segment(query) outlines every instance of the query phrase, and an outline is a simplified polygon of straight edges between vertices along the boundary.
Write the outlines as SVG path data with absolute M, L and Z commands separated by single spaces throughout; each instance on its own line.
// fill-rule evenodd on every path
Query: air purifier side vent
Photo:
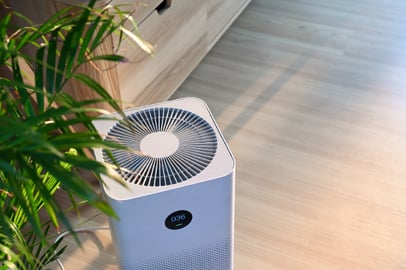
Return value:
M 125 181 L 134 184 L 154 187 L 171 185 L 188 180 L 205 169 L 212 160 L 217 150 L 217 139 L 213 128 L 201 117 L 191 112 L 176 108 L 150 108 L 133 113 L 127 116 L 128 122 L 118 122 L 107 132 L 106 140 L 117 142 L 131 148 L 132 152 L 116 150 L 112 152 L 114 159 L 122 169 L 118 170 Z M 113 163 L 107 153 L 103 149 L 103 158 L 105 162 Z

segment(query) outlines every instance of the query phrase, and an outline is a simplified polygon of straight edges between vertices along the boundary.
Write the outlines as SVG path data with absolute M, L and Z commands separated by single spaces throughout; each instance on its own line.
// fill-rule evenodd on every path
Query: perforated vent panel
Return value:
M 129 147 L 133 152 L 115 150 L 111 153 L 121 168 L 119 172 L 125 181 L 131 183 L 146 186 L 163 186 L 175 184 L 191 178 L 206 168 L 213 158 L 217 149 L 217 142 L 216 135 L 212 127 L 201 117 L 191 112 L 175 108 L 153 108 L 137 112 L 128 116 L 129 123 L 117 122 L 108 132 L 106 140 L 117 142 Z M 105 162 L 113 163 L 105 151 L 103 151 L 103 158 Z
M 167 257 L 157 257 L 153 260 L 152 260 L 134 265 L 124 262 L 120 263 L 123 270 L 232 270 L 232 244 L 230 240 L 226 240 L 218 243 L 214 243 L 210 245 L 182 251 Z

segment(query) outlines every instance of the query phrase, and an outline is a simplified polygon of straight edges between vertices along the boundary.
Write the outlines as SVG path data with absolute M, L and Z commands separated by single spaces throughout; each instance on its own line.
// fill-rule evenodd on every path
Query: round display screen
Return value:
M 181 229 L 189 225 L 192 220 L 192 214 L 188 211 L 184 210 L 180 210 L 170 214 L 166 219 L 165 221 L 165 225 L 168 229 L 175 230 Z

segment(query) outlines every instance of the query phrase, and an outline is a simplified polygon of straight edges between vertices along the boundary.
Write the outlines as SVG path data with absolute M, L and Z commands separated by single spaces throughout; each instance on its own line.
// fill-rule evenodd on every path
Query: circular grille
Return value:
M 134 113 L 128 116 L 128 123 L 118 122 L 110 129 L 105 139 L 111 141 L 117 142 L 129 147 L 132 151 L 115 150 L 110 153 L 121 169 L 117 170 L 126 182 L 146 186 L 162 186 L 174 184 L 187 180 L 204 170 L 214 157 L 217 147 L 217 140 L 213 128 L 202 118 L 191 112 L 175 108 L 153 108 Z M 113 163 L 106 151 L 102 151 L 105 162 Z

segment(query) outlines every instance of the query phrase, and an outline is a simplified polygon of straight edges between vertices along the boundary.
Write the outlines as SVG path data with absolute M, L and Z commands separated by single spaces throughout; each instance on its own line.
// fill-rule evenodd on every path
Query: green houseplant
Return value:
M 116 216 L 108 204 L 78 171 L 84 169 L 92 172 L 97 179 L 102 182 L 100 175 L 105 174 L 120 181 L 113 167 L 93 160 L 87 152 L 94 147 L 102 147 L 106 149 L 117 149 L 123 146 L 103 141 L 91 122 L 96 119 L 95 115 L 104 112 L 93 105 L 105 102 L 115 110 L 121 112 L 120 106 L 99 83 L 88 76 L 79 72 L 81 65 L 98 61 L 124 61 L 123 57 L 116 54 L 104 55 L 94 55 L 93 53 L 107 37 L 115 32 L 127 34 L 146 49 L 151 50 L 150 46 L 122 26 L 130 16 L 116 7 L 95 7 L 95 0 L 91 0 L 88 5 L 64 8 L 41 25 L 30 25 L 16 28 L 12 23 L 13 16 L 21 16 L 11 12 L 0 18 L 0 198 L 0 269 L 42 269 L 64 251 L 59 242 L 53 243 L 54 235 L 62 229 L 73 230 L 66 213 L 67 208 L 77 207 L 77 198 L 91 206 L 110 216 Z M 89 100 L 76 100 L 62 90 L 69 80 L 75 80 L 83 84 L 96 93 L 100 98 Z M 54 195 L 57 190 L 62 190 L 72 199 L 69 207 L 59 204 Z M 33 72 L 33 81 L 28 80 L 23 67 L 26 64 Z M 79 132 L 75 129 L 78 125 L 82 127 Z

